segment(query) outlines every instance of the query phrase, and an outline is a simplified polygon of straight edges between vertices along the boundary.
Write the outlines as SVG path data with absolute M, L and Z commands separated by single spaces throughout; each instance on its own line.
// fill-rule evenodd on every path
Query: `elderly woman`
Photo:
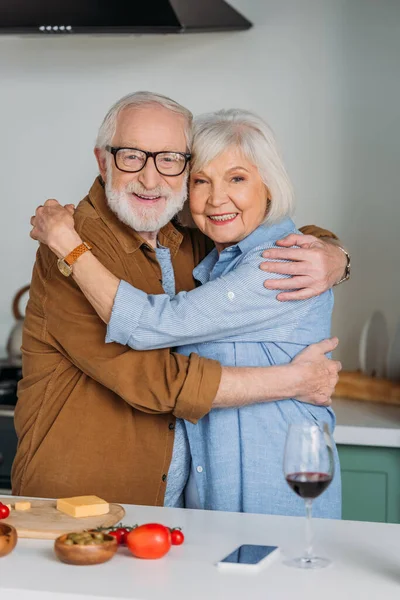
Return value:
M 291 218 L 293 207 L 292 189 L 277 149 L 272 132 L 262 119 L 251 113 L 238 110 L 228 110 L 202 116 L 195 121 L 190 186 L 190 212 L 195 225 L 215 242 L 215 249 L 193 270 L 194 277 L 201 285 L 193 291 L 175 294 L 173 282 L 164 286 L 166 295 L 149 295 L 116 278 L 93 258 L 88 269 L 86 294 L 104 321 L 108 319 L 112 307 L 106 341 L 126 344 L 138 350 L 177 346 L 178 351 L 188 355 L 193 352 L 219 361 L 226 366 L 264 366 L 288 363 L 304 348 L 329 336 L 333 298 L 331 291 L 307 300 L 283 302 L 277 300 L 275 291 L 263 287 L 265 274 L 259 267 L 262 251 L 275 247 L 276 241 L 292 233 L 299 234 Z M 333 431 L 335 420 L 332 409 L 304 403 L 291 399 L 226 410 L 213 410 L 196 425 L 178 421 L 173 463 L 179 463 L 181 481 L 187 482 L 186 506 L 220 510 L 292 515 L 303 515 L 304 503 L 289 488 L 283 477 L 282 467 L 285 439 L 289 424 L 303 421 L 313 423 L 327 422 Z M 341 511 L 340 471 L 335 449 L 336 475 L 327 492 L 315 501 L 315 515 L 339 519 Z M 175 496 L 170 505 L 182 505 L 182 486 L 169 488 Z M 288 276 L 275 274 L 276 279 Z

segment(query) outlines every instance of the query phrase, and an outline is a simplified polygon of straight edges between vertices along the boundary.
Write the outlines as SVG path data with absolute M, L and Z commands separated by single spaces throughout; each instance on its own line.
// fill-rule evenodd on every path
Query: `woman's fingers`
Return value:
M 75 205 L 73 204 L 67 204 L 63 207 L 72 215 L 73 215 L 75 211 Z

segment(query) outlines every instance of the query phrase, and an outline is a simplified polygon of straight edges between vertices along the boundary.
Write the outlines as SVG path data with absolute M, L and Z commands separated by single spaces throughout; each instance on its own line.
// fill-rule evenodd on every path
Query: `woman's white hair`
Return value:
M 293 213 L 294 207 L 294 198 L 293 189 L 279 152 L 273 132 L 266 122 L 258 116 L 248 111 L 237 109 L 229 109 L 201 115 L 193 121 L 193 137 L 191 170 L 196 173 L 200 171 L 209 163 L 229 147 L 239 148 L 247 159 L 256 166 L 261 177 L 268 191 L 269 204 L 267 213 L 264 223 L 271 223 L 276 222 Z
M 190 151 L 192 139 L 192 125 L 193 115 L 189 110 L 173 100 L 163 95 L 145 91 L 139 91 L 127 95 L 115 103 L 110 109 L 106 115 L 100 127 L 96 142 L 96 148 L 104 149 L 106 145 L 111 145 L 116 130 L 118 117 L 121 111 L 128 108 L 138 108 L 156 104 L 183 116 L 186 120 L 185 134 L 187 143 L 187 150 Z

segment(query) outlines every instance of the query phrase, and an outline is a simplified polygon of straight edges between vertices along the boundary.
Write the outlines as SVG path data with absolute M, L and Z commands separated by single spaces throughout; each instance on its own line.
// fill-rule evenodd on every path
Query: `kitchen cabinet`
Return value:
M 348 520 L 400 523 L 400 407 L 383 404 L 342 399 L 334 399 L 333 405 L 337 419 L 337 425 L 334 436 L 338 447 L 341 466 L 343 506 L 343 519 Z
M 343 507 L 343 519 L 350 520 L 396 523 L 400 523 L 400 449 L 394 448 L 345 445 L 338 445 L 341 467 Z

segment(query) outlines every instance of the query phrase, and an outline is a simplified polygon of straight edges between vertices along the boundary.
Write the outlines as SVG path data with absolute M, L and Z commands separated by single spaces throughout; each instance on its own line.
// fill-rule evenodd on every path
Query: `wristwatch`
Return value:
M 337 244 L 336 243 L 336 247 L 338 247 L 345 255 L 347 259 L 347 263 L 343 277 L 337 282 L 333 285 L 336 286 L 346 281 L 350 278 L 351 264 L 351 258 L 349 253 L 341 246 Z
M 69 277 L 72 273 L 72 266 L 79 257 L 86 252 L 92 248 L 87 242 L 83 242 L 65 257 L 58 260 L 57 263 L 58 268 L 64 276 Z

